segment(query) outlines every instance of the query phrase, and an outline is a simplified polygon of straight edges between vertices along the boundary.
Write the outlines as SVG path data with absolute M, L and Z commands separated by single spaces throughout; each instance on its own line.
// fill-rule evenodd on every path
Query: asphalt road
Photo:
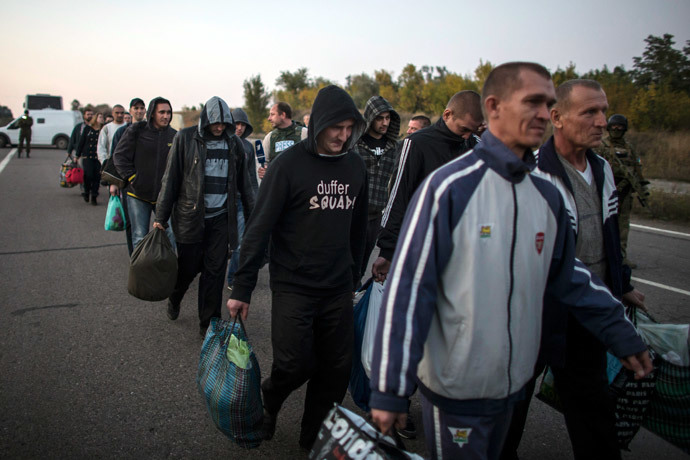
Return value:
M 0 409 L 0 458 L 228 458 L 305 458 L 297 444 L 304 392 L 303 388 L 288 399 L 279 417 L 275 439 L 250 452 L 237 447 L 215 429 L 197 390 L 195 380 L 201 342 L 196 315 L 196 282 L 191 286 L 177 322 L 167 320 L 164 302 L 143 302 L 127 294 L 128 257 L 123 233 L 103 231 L 106 204 L 105 189 L 96 208 L 82 201 L 78 188 L 59 188 L 58 171 L 66 153 L 52 149 L 34 149 L 31 159 L 12 158 L 0 174 Z M 690 239 L 632 229 L 630 257 L 640 265 L 633 276 L 689 291 L 690 287 Z M 562 416 L 540 402 L 534 400 L 519 453 L 524 459 L 572 458 Z M 270 307 L 267 271 L 262 270 L 247 324 L 250 339 L 265 374 L 269 369 L 272 353 L 270 342 Z M 642 284 L 637 286 L 647 294 L 649 306 L 660 321 L 690 323 L 689 296 Z M 623 454 L 625 459 L 686 458 L 679 450 L 642 429 L 631 445 L 632 452 Z M 423 440 L 406 442 L 408 449 L 424 455 Z M 411 410 L 421 428 L 420 405 L 415 396 Z M 1 149 L 0 162 L 11 150 Z M 674 227 L 676 231 L 690 232 L 690 228 Z M 354 408 L 348 395 L 344 405 Z

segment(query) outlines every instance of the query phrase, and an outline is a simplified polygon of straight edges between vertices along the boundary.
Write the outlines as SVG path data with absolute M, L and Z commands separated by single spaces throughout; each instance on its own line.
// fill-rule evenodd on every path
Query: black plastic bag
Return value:
M 128 280 L 128 292 L 139 299 L 149 301 L 159 301 L 167 299 L 172 293 L 177 279 L 177 257 L 164 230 L 153 228 L 141 241 L 135 249 L 131 257 Z

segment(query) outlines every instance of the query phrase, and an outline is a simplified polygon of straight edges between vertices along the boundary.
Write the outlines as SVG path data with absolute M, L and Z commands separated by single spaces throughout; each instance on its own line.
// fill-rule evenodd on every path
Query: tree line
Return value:
M 660 37 L 650 35 L 645 39 L 646 47 L 642 55 L 633 58 L 633 70 L 627 70 L 621 65 L 611 70 L 607 67 L 582 73 L 577 72 L 574 62 L 563 69 L 559 67 L 551 73 L 555 86 L 571 78 L 588 78 L 598 81 L 606 92 L 610 108 L 609 113 L 620 113 L 628 117 L 633 129 L 639 131 L 656 130 L 671 131 L 690 129 L 690 39 L 682 50 L 676 49 L 672 34 L 665 34 Z M 361 110 L 372 95 L 383 95 L 400 113 L 419 114 L 435 117 L 441 114 L 451 96 L 461 90 L 481 91 L 484 81 L 494 66 L 491 62 L 481 60 L 472 75 L 461 75 L 450 71 L 444 66 L 418 66 L 407 64 L 396 78 L 387 69 L 376 70 L 373 75 L 363 73 L 347 76 L 345 88 Z M 270 92 L 258 74 L 243 81 L 245 109 L 253 126 L 264 128 L 270 102 L 286 101 L 298 112 L 308 112 L 318 91 L 323 87 L 335 83 L 322 77 L 311 77 L 307 68 L 300 68 L 295 71 L 282 71 L 275 82 L 276 88 Z

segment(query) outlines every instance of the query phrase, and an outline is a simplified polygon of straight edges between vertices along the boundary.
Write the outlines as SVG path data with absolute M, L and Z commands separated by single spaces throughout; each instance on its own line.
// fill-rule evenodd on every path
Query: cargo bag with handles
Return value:
M 352 368 L 348 386 L 348 390 L 353 400 L 358 407 L 368 413 L 370 409 L 368 405 L 371 392 L 370 387 L 370 380 L 367 375 L 363 366 L 361 358 L 362 354 L 362 347 L 368 314 L 369 302 L 372 290 L 373 280 L 371 277 L 356 293 L 353 301 L 354 305 L 353 310 L 354 336 L 352 362 Z
M 658 355 L 655 360 L 656 386 L 643 422 L 644 427 L 681 449 L 690 455 L 690 324 L 668 324 L 658 323 L 651 315 L 633 310 L 631 317 L 643 340 Z
M 126 222 L 124 210 L 120 198 L 117 196 L 111 196 L 108 204 L 104 226 L 106 231 L 123 231 L 126 226 Z
M 165 231 L 154 227 L 141 241 L 133 251 L 130 261 L 128 280 L 128 292 L 139 299 L 149 301 L 159 301 L 167 299 L 172 293 L 176 283 L 177 275 L 177 258 Z
M 69 188 L 73 187 L 77 184 L 75 183 L 68 182 L 67 177 L 67 173 L 73 169 L 76 165 L 72 157 L 68 153 L 67 157 L 61 166 L 59 174 L 59 185 L 62 187 Z
M 249 344 L 244 326 L 238 314 L 235 320 L 228 321 L 217 318 L 212 318 L 202 346 L 197 376 L 197 387 L 205 402 L 206 407 L 216 427 L 232 441 L 245 448 L 254 448 L 259 446 L 262 440 L 263 410 L 261 395 L 261 374 L 259 364 Z
M 400 439 L 382 435 L 375 427 L 368 423 L 365 419 L 343 407 L 336 405 L 323 421 L 316 439 L 309 454 L 309 459 L 318 460 L 358 460 L 362 459 L 373 460 L 395 459 L 406 460 L 410 459 L 423 460 L 421 456 L 406 451 Z
M 65 172 L 65 179 L 69 186 L 73 186 L 77 184 L 82 184 L 84 181 L 84 174 L 83 169 L 79 167 L 75 164 Z

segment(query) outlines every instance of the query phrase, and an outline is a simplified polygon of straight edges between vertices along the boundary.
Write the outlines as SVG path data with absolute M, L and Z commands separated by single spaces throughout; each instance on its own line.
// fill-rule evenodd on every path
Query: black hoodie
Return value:
M 128 181 L 127 195 L 149 202 L 155 203 L 161 188 L 161 182 L 165 169 L 168 156 L 176 130 L 169 126 L 161 129 L 156 129 L 152 122 L 156 106 L 162 103 L 171 104 L 168 100 L 158 96 L 150 102 L 147 113 L 147 120 L 134 123 L 127 128 L 117 145 L 112 157 L 117 170 L 121 177 Z
M 243 237 L 240 266 L 235 275 L 231 298 L 249 303 L 270 238 L 270 274 L 272 290 L 296 292 L 309 295 L 335 295 L 350 291 L 359 279 L 367 224 L 367 186 L 365 165 L 359 155 L 349 150 L 365 128 L 365 123 L 350 96 L 343 90 L 335 86 L 328 86 L 319 92 L 313 104 L 307 138 L 286 150 L 272 162 L 261 185 L 254 210 L 249 220 Z M 326 127 L 349 119 L 355 120 L 352 134 L 342 149 L 346 153 L 335 156 L 317 154 L 317 137 Z

